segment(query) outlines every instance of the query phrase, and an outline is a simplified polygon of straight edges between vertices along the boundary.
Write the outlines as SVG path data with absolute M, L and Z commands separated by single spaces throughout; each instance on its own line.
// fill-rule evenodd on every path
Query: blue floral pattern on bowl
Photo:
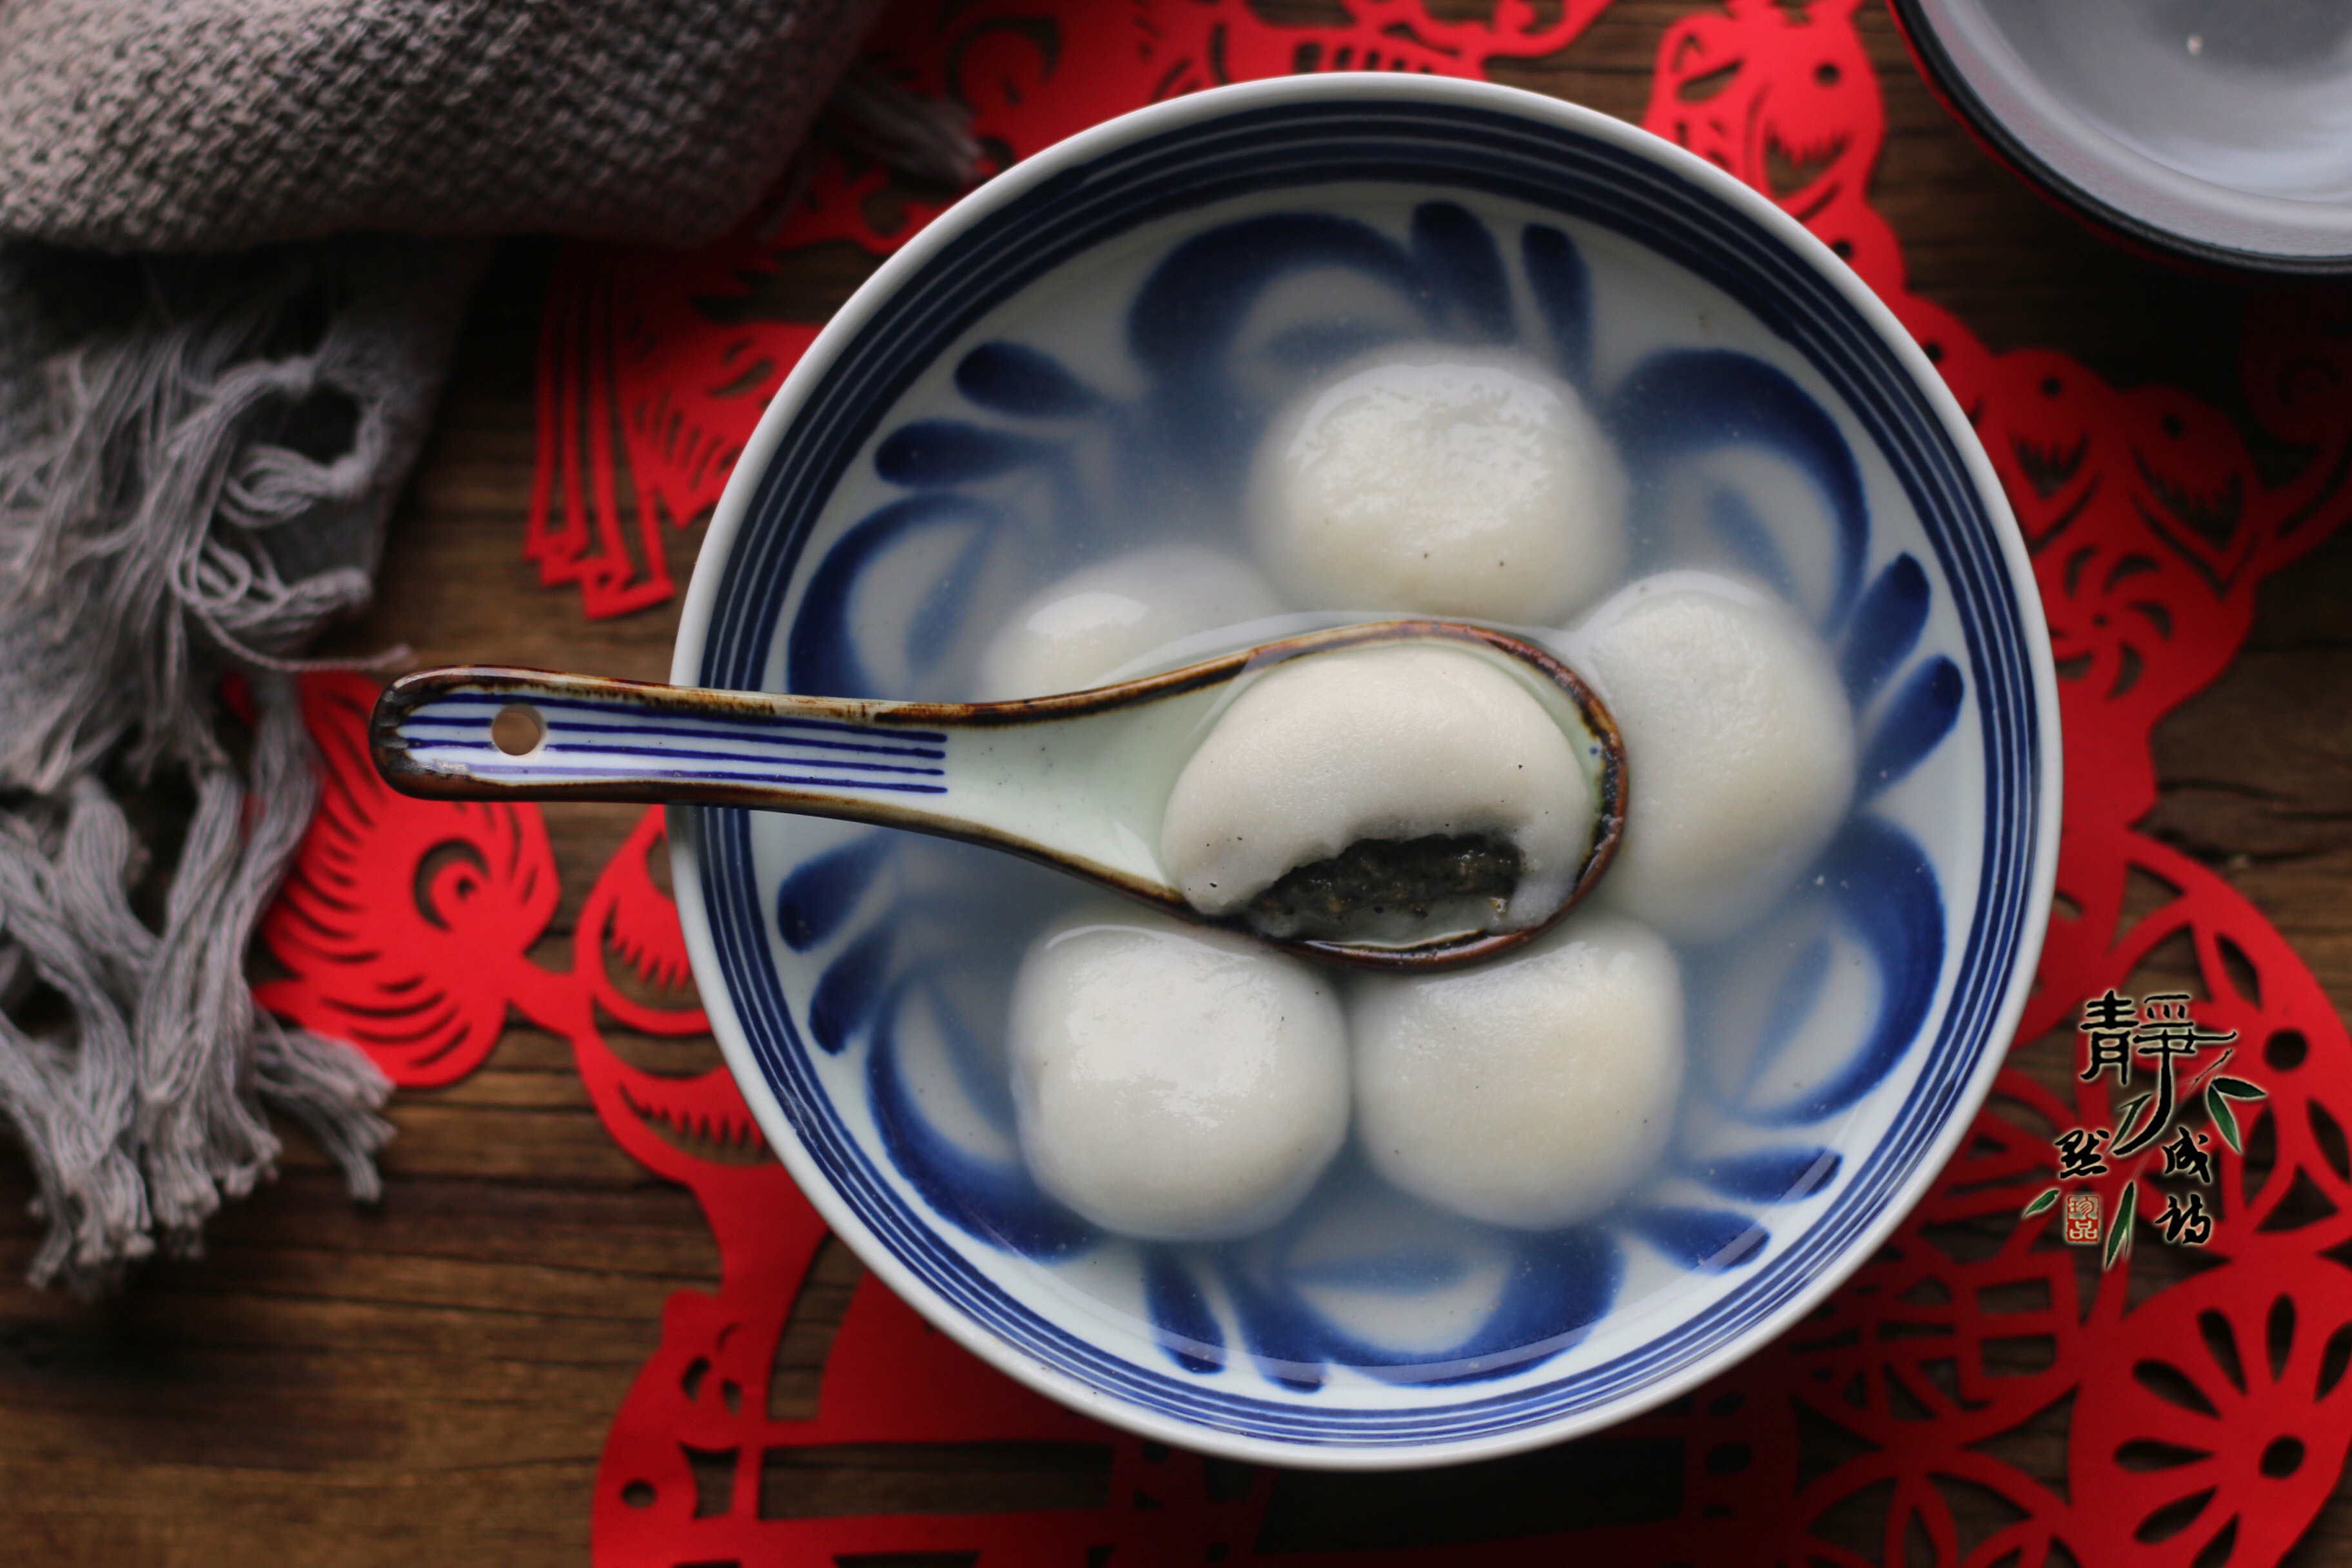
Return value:
M 1209 1248 L 1144 1245 L 1101 1234 L 1038 1191 L 1014 1152 L 997 1020 L 1021 946 L 1068 895 L 1048 875 L 955 845 L 727 812 L 695 813 L 691 849 L 756 1079 L 820 1175 L 880 1247 L 941 1300 L 1069 1381 L 1238 1452 L 1310 1444 L 1358 1452 L 1515 1438 L 1654 1385 L 1785 1305 L 1881 1213 L 1983 1064 L 2000 994 L 2028 926 L 2040 718 L 1992 521 L 1911 385 L 1798 268 L 1756 266 L 1761 242 L 1607 140 L 1409 95 L 1352 102 L 1334 93 L 1259 116 L 1256 146 L 1181 130 L 1114 153 L 1125 195 L 1100 176 L 1025 193 L 1025 235 L 979 224 L 848 342 L 765 463 L 701 654 L 701 679 L 850 695 L 961 697 L 972 648 L 1022 593 L 1098 552 L 1104 518 L 1160 518 L 1163 537 L 1196 537 L 1234 515 L 1252 445 L 1289 391 L 1389 341 L 1429 341 L 1528 354 L 1580 389 L 1617 442 L 1636 499 L 1637 571 L 1701 558 L 1775 588 L 1807 614 L 1838 658 L 1861 740 L 1861 784 L 1848 821 L 1775 917 L 1689 963 L 1694 1081 L 1666 1166 L 1634 1199 L 1591 1225 L 1534 1236 L 1436 1215 L 1342 1162 L 1297 1214 L 1267 1235 Z M 1626 349 L 1600 326 L 1616 305 L 1590 245 L 1613 234 L 1730 296 L 1780 342 Z M 1117 304 L 1118 342 L 1072 356 L 992 326 L 1034 279 L 1150 224 L 1174 228 Z M 1802 478 L 1811 510 L 1752 480 L 1758 463 Z M 1268 191 L 1378 179 L 1379 199 L 1303 190 L 1270 204 Z M 1317 288 L 1356 303 L 1318 310 Z

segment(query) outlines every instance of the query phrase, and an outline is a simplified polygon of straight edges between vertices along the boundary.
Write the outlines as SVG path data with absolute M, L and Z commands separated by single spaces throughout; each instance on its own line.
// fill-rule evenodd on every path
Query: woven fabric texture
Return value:
M 0 4 L 0 236 L 110 250 L 223 250 L 360 229 L 446 237 L 540 231 L 685 245 L 714 237 L 742 216 L 777 175 L 871 20 L 871 0 L 14 0 Z

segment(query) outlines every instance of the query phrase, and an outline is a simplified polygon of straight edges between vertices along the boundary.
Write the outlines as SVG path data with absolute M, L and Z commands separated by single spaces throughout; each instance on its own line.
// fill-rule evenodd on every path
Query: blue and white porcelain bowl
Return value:
M 1351 1154 L 1272 1233 L 1213 1247 L 1147 1244 L 1101 1233 L 1041 1194 L 1019 1160 L 1001 1037 L 1010 981 L 1029 940 L 1086 890 L 1001 854 L 892 831 L 723 808 L 673 809 L 675 880 L 697 974 L 728 1058 L 769 1139 L 838 1236 L 926 1317 L 1005 1373 L 1082 1410 L 1155 1438 L 1247 1460 L 1337 1468 L 1420 1466 L 1511 1452 L 1604 1426 L 1688 1389 L 1796 1321 L 1879 1243 L 1945 1163 L 1987 1089 L 2023 1005 L 2053 882 L 2060 763 L 2052 662 L 2024 548 L 1968 421 L 1898 323 L 1830 252 L 1760 196 L 1675 147 L 1601 115 L 1516 90 L 1453 80 L 1341 75 L 1237 85 L 1146 109 L 1073 138 L 988 183 L 887 261 L 818 337 L 758 426 L 719 508 L 688 602 L 672 678 L 709 687 L 967 700 L 986 639 L 1038 586 L 1104 556 L 1170 541 L 1243 551 L 1239 495 L 1253 443 L 1288 394 L 1382 342 L 1433 340 L 1529 355 L 1582 390 L 1633 479 L 1638 564 L 1717 567 L 1774 589 L 1811 618 L 1840 661 L 1861 742 L 1862 784 L 1844 828 L 1769 920 L 1711 948 L 1686 950 L 1692 1080 L 1662 1170 L 1600 1220 L 1553 1233 L 1510 1231 L 1441 1215 L 1383 1186 Z M 1160 650 L 1168 665 L 1318 619 L 1294 616 Z

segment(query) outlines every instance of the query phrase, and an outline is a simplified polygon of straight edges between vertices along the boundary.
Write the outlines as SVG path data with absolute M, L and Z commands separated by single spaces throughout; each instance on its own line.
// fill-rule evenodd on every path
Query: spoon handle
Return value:
M 383 775 L 404 793 L 452 799 L 698 801 L 888 823 L 902 821 L 908 808 L 949 793 L 946 731 L 917 721 L 940 717 L 937 705 L 702 689 L 496 667 L 466 667 L 405 677 L 383 692 L 371 723 L 371 747 Z
M 1520 676 L 1586 752 L 1600 813 L 1576 887 L 1546 922 L 1461 933 L 1405 948 L 1286 938 L 1275 946 L 1373 969 L 1417 969 L 1476 959 L 1526 941 L 1566 912 L 1613 856 L 1623 822 L 1623 752 L 1606 710 L 1579 678 L 1543 648 L 1497 631 L 1451 622 L 1399 621 L 1330 627 L 1093 690 L 991 704 L 907 702 L 705 689 L 491 666 L 425 671 L 399 679 L 380 697 L 371 724 L 371 752 L 383 779 L 404 795 L 471 801 L 568 799 L 733 805 L 897 827 L 989 847 L 1052 866 L 1183 918 L 1203 920 L 1171 882 L 1159 850 L 1170 790 L 1236 678 L 1289 658 L 1369 644 L 1432 638 L 1480 647 L 1528 668 Z

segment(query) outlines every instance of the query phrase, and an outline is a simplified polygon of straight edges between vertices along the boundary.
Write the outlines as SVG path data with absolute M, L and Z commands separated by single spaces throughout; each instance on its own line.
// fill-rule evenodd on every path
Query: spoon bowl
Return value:
M 698 802 L 852 820 L 955 838 L 1024 856 L 1190 921 L 1241 930 L 1299 955 L 1373 969 L 1423 971 L 1486 959 L 1549 930 L 1582 900 L 1615 856 L 1624 826 L 1627 762 L 1615 723 L 1590 686 L 1544 648 L 1514 636 L 1460 622 L 1400 620 L 1327 629 L 1244 649 L 1136 680 L 1064 695 L 988 704 L 892 701 L 719 690 L 492 667 L 464 667 L 411 674 L 385 690 L 371 722 L 372 751 L 383 778 L 402 793 L 437 799 Z M 1558 907 L 1532 923 L 1433 932 L 1398 942 L 1273 935 L 1199 912 L 1170 879 L 1156 847 L 1171 784 L 1205 731 L 1246 680 L 1293 660 L 1374 645 L 1434 641 L 1464 647 L 1510 671 L 1560 727 L 1584 767 L 1596 811 L 1589 846 Z

